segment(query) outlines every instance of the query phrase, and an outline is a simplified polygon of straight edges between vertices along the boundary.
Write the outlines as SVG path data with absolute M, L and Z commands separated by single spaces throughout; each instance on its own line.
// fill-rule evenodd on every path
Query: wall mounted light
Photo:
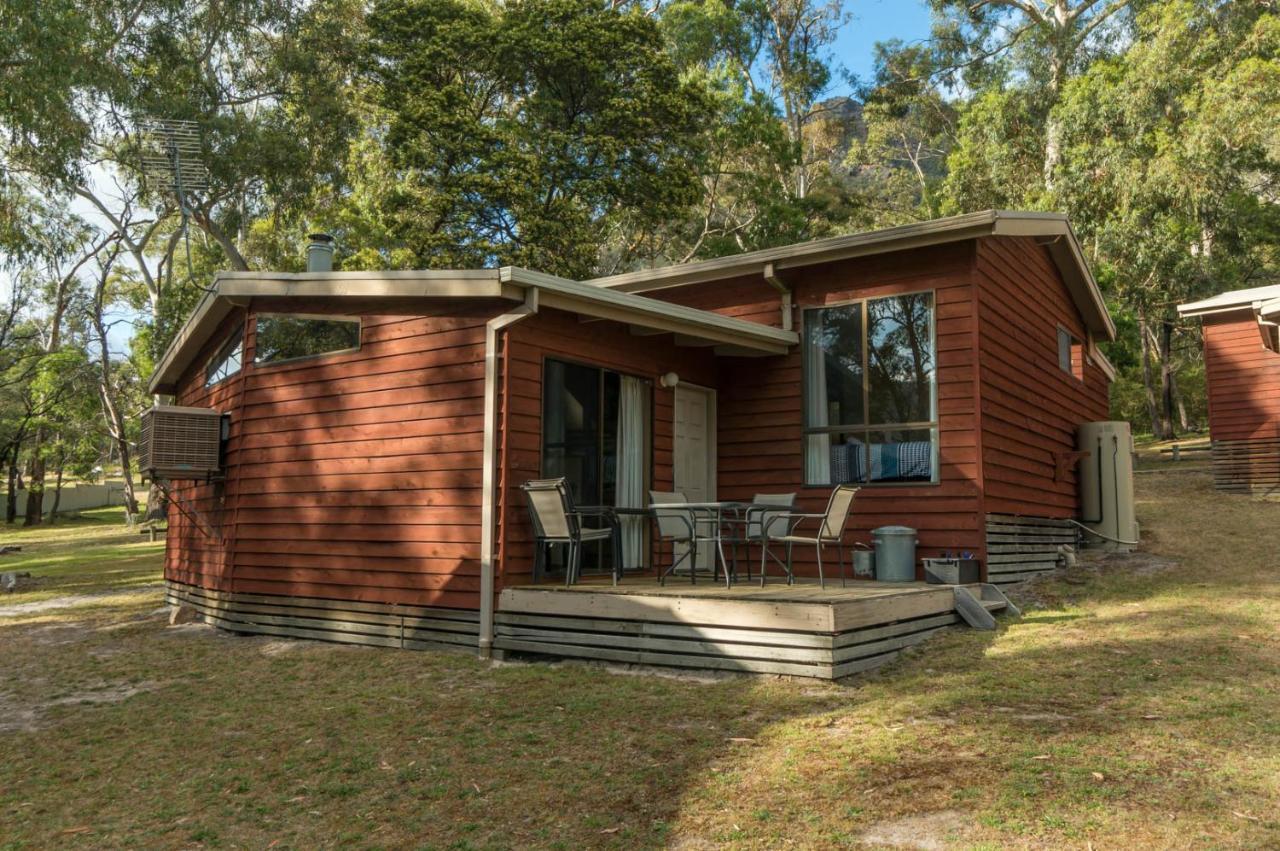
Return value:
M 667 372 L 660 377 L 659 382 L 663 388 L 675 388 L 679 382 L 679 377 L 677 373 L 673 372 Z

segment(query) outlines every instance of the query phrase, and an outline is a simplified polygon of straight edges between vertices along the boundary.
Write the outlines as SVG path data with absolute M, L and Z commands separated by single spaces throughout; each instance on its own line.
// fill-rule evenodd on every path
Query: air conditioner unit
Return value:
M 157 406 L 146 411 L 142 416 L 139 446 L 139 464 L 145 478 L 171 480 L 208 480 L 221 472 L 221 448 L 224 435 L 223 414 L 213 409 L 173 406 Z

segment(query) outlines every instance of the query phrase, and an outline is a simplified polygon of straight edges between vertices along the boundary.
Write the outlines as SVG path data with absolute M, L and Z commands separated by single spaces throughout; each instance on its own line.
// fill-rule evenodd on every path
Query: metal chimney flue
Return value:
M 307 248 L 307 272 L 328 272 L 333 270 L 334 238 L 326 233 L 313 233 L 308 235 L 310 241 Z

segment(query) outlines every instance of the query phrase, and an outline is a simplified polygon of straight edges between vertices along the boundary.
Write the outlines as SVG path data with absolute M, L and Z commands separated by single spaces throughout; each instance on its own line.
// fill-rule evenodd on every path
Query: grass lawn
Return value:
M 23 554 L 0 557 L 0 570 L 28 570 L 48 582 L 0 602 L 0 848 L 194 847 L 309 848 L 328 846 L 468 848 L 887 846 L 908 836 L 963 848 L 1042 847 L 1117 848 L 1280 847 L 1280 505 L 1214 493 L 1201 469 L 1179 468 L 1137 477 L 1146 554 L 1091 563 L 1024 591 L 1025 616 L 990 633 L 953 629 L 879 673 L 837 684 L 746 677 L 704 681 L 618 673 L 589 665 L 483 665 L 469 656 L 357 648 L 224 634 L 199 625 L 166 627 L 156 588 L 160 550 L 96 517 L 49 532 L 0 533 L 0 543 L 22 543 Z M 77 605 L 13 613 L 14 604 L 67 595 Z

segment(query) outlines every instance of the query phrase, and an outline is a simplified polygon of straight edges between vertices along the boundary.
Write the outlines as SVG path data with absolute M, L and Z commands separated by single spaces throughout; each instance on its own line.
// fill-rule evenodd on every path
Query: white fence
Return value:
M 124 505 L 124 484 L 113 482 L 94 485 L 82 484 L 62 488 L 58 509 L 59 514 L 103 507 Z M 17 517 L 25 517 L 27 492 L 24 488 L 16 491 L 17 497 Z M 45 487 L 43 509 L 46 513 L 52 508 L 54 499 L 54 489 L 51 484 Z

